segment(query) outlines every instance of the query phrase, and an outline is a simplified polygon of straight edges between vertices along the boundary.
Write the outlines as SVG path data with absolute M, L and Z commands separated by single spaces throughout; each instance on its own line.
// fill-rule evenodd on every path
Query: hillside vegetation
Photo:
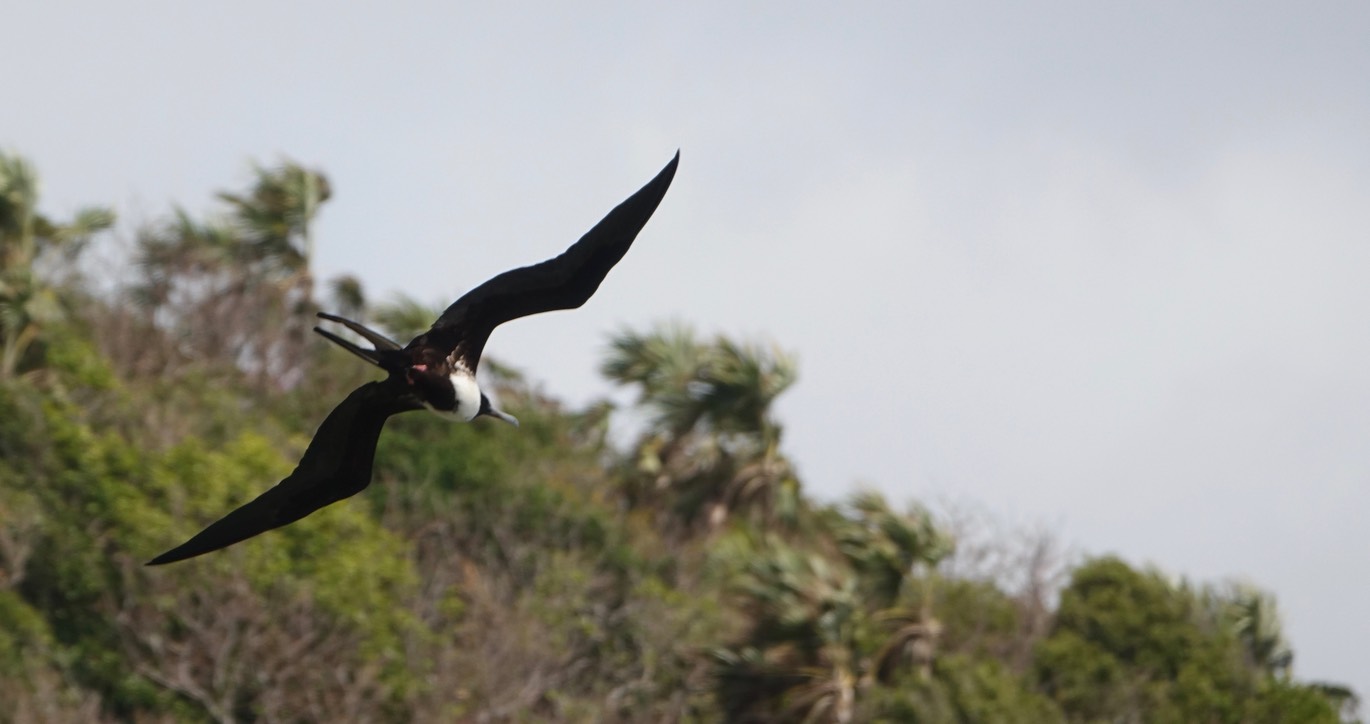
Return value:
M 141 564 L 288 474 L 328 409 L 375 372 L 308 332 L 318 308 L 366 319 L 405 339 L 435 316 L 411 300 L 371 305 L 357 279 L 313 279 L 311 221 L 331 192 L 324 176 L 292 164 L 258 169 L 247 189 L 220 195 L 222 214 L 202 220 L 178 209 L 136 233 L 129 279 L 95 279 L 81 252 L 115 220 L 99 206 L 59 220 L 41 214 L 36 171 L 16 155 L 0 154 L 0 702 L 0 720 L 18 722 L 652 721 L 817 722 L 1334 722 L 1355 717 L 1356 697 L 1342 686 L 1297 680 L 1272 596 L 1247 584 L 1181 581 L 1112 557 L 1067 557 L 1049 535 L 1024 535 L 934 516 L 918 505 L 863 491 L 836 505 L 812 500 L 791 461 L 773 403 L 796 381 L 797 367 L 783 351 L 753 342 L 699 335 L 682 323 L 618 332 L 608 339 L 601 371 L 607 383 L 633 392 L 643 426 L 631 444 L 615 444 L 607 434 L 612 404 L 570 408 L 517 372 L 487 360 L 485 383 L 524 425 L 453 425 L 421 413 L 393 418 L 382 436 L 372 488 L 299 522 L 204 557 L 156 569 Z

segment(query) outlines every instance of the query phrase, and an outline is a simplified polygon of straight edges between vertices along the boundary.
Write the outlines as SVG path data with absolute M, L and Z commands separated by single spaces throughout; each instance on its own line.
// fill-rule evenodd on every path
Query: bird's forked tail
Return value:
M 342 324 L 374 345 L 375 349 L 368 350 L 319 327 L 314 328 L 315 332 L 368 362 L 384 369 L 391 368 L 385 363 L 390 354 L 402 349 L 399 344 L 379 333 L 357 322 L 319 311 L 317 317 Z

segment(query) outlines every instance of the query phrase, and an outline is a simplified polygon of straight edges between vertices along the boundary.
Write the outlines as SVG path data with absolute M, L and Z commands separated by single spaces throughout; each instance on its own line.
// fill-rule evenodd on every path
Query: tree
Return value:
M 353 275 L 345 274 L 333 278 L 330 282 L 330 302 L 332 306 L 331 312 L 341 316 L 353 319 L 360 319 L 365 315 L 367 307 L 367 300 L 362 281 Z
M 19 156 L 0 152 L 0 379 L 10 378 L 20 370 L 25 354 L 38 339 L 44 327 L 57 322 L 66 316 L 61 291 L 44 280 L 41 265 L 59 255 L 74 257 L 89 236 L 112 225 L 115 218 L 110 210 L 99 207 L 89 207 L 78 212 L 70 222 L 55 222 L 38 212 L 39 184 L 37 173 L 27 161 Z
M 1293 654 L 1283 635 L 1283 630 L 1274 596 L 1250 584 L 1234 584 L 1229 587 L 1225 595 L 1218 595 L 1219 614 L 1231 628 L 1242 645 L 1248 664 L 1262 673 L 1287 679 L 1292 668 Z
M 226 216 L 201 222 L 178 208 L 170 221 L 142 230 L 137 244 L 141 279 L 133 294 L 147 312 L 151 323 L 168 332 L 185 360 L 241 368 L 254 374 L 261 384 L 278 389 L 294 387 L 300 380 L 315 310 L 311 269 L 314 243 L 311 225 L 321 205 L 332 194 L 325 176 L 288 162 L 274 168 L 255 167 L 256 181 L 247 194 L 220 193 L 219 198 L 230 206 Z
M 874 657 L 875 674 L 884 681 L 891 680 L 900 667 L 907 664 L 926 679 L 930 674 L 942 627 L 933 614 L 934 578 L 926 575 L 952 550 L 952 540 L 937 527 L 927 512 L 915 507 L 905 514 L 895 512 L 882 495 L 865 491 L 852 497 L 847 515 L 838 518 L 836 533 L 839 549 L 856 570 L 866 600 L 884 640 Z
M 720 703 L 732 721 L 852 721 L 859 688 L 869 684 L 869 661 L 863 644 L 872 622 L 863 605 L 857 578 L 842 566 L 815 552 L 798 550 L 773 537 L 766 540 L 760 550 L 748 546 L 732 553 L 746 561 L 734 585 L 750 624 L 744 641 L 715 651 Z
M 1221 609 L 1215 613 L 1212 596 L 1183 583 L 1175 585 L 1156 572 L 1138 572 L 1114 557 L 1091 560 L 1075 570 L 1069 585 L 1062 593 L 1053 630 L 1039 647 L 1034 665 L 1041 688 L 1060 705 L 1071 721 L 1299 721 L 1338 722 L 1338 714 L 1332 703 L 1310 687 L 1289 684 L 1269 669 L 1253 668 L 1247 660 L 1248 648 Z
M 951 542 L 924 511 L 916 508 L 904 515 L 895 511 L 875 492 L 856 494 L 847 505 L 826 510 L 817 529 L 808 531 L 806 547 L 770 534 L 757 541 L 733 538 L 720 554 L 725 564 L 739 568 L 733 587 L 748 618 L 746 635 L 732 646 L 716 650 L 720 703 L 734 720 L 825 721 L 846 722 L 854 720 L 861 697 L 876 686 L 897 681 L 909 669 L 924 680 L 932 675 L 940 624 L 930 615 L 932 592 L 925 584 L 932 567 L 949 552 Z
M 254 256 L 274 271 L 297 319 L 305 319 L 304 324 L 289 325 L 288 330 L 302 341 L 313 321 L 307 318 L 313 311 L 313 279 L 311 270 L 315 243 L 311 225 L 322 203 L 331 198 L 331 187 L 326 177 L 290 161 L 286 161 L 273 168 L 254 166 L 255 182 L 248 196 L 222 192 L 219 197 L 230 205 L 232 216 L 243 230 Z
M 643 334 L 625 331 L 615 336 L 600 372 L 617 384 L 637 387 L 640 405 L 651 413 L 650 425 L 635 448 L 637 474 L 626 492 L 631 504 L 666 507 L 686 530 L 717 530 L 734 512 L 769 520 L 776 516 L 793 520 L 800 487 L 790 462 L 780 451 L 782 429 L 770 411 L 776 399 L 796 381 L 793 359 L 779 350 L 739 344 L 721 336 L 708 343 L 699 341 L 690 327 L 667 324 Z
M 218 197 L 230 205 L 232 216 L 244 230 L 256 258 L 267 261 L 307 282 L 309 278 L 309 268 L 314 256 L 314 242 L 311 225 L 322 203 L 331 198 L 331 187 L 325 176 L 287 160 L 273 169 L 254 164 L 255 183 L 247 195 L 222 192 Z

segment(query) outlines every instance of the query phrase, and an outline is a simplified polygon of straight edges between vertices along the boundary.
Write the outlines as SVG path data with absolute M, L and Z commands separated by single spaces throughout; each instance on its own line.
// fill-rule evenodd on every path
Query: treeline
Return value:
M 319 421 L 369 371 L 308 333 L 318 308 L 367 319 L 402 338 L 427 325 L 436 313 L 409 300 L 370 305 L 357 279 L 314 280 L 311 221 L 330 195 L 324 176 L 293 164 L 258 169 L 245 192 L 221 194 L 222 214 L 200 220 L 178 209 L 135 233 L 129 277 L 95 294 L 81 252 L 115 220 L 101 207 L 56 220 L 39 213 L 36 173 L 16 155 L 0 154 L 0 703 L 0 720 L 17 722 L 650 721 L 815 722 L 1335 722 L 1355 718 L 1357 699 L 1346 687 L 1299 681 L 1271 596 L 1247 585 L 1182 583 L 1111 557 L 1070 560 L 1047 535 L 1013 536 L 935 516 L 866 491 L 836 505 L 814 502 L 787 456 L 773 402 L 796 381 L 795 363 L 780 350 L 667 326 L 614 334 L 601 367 L 607 381 L 636 392 L 643 432 L 627 448 L 610 443 L 608 402 L 571 410 L 514 371 L 487 361 L 487 383 L 524 426 L 452 425 L 418 413 L 394 418 L 382 436 L 374 485 L 361 496 L 221 553 L 154 570 L 140 564 L 274 483 L 290 471 Z

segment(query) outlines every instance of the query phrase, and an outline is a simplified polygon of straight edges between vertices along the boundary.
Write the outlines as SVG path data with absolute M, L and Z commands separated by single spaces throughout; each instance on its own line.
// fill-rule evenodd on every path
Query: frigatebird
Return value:
M 295 470 L 277 485 L 213 523 L 186 542 L 149 561 L 148 565 L 166 564 L 211 552 L 298 520 L 327 505 L 357 494 L 369 485 L 377 441 L 385 421 L 392 415 L 426 408 L 448 419 L 467 422 L 484 415 L 519 425 L 514 417 L 494 407 L 477 383 L 476 372 L 485 343 L 495 327 L 510 320 L 547 311 L 578 308 L 593 295 L 611 268 L 621 259 L 662 200 L 674 176 L 679 158 L 678 152 L 657 176 L 613 210 L 562 254 L 544 262 L 499 274 L 462 296 L 441 314 L 430 329 L 403 346 L 355 321 L 324 313 L 317 316 L 344 326 L 370 342 L 374 349 L 366 349 L 317 326 L 314 331 L 388 373 L 385 379 L 366 383 L 349 394 L 323 421 Z

